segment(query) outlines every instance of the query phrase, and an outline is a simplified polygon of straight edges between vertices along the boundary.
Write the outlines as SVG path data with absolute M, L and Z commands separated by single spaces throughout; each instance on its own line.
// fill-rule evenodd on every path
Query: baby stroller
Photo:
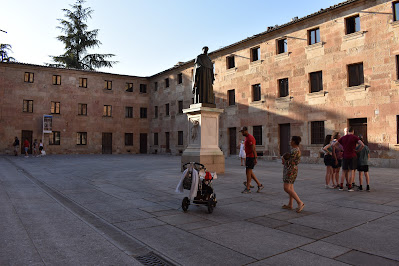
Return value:
M 191 162 L 183 165 L 183 170 L 187 170 L 185 174 L 184 178 L 182 182 L 183 189 L 190 190 L 190 198 L 189 197 L 185 197 L 182 202 L 182 208 L 184 212 L 188 212 L 187 211 L 192 199 L 193 204 L 202 205 L 207 205 L 208 211 L 211 214 L 217 203 L 216 199 L 216 195 L 214 192 L 212 184 L 212 180 L 217 178 L 215 173 L 213 177 L 210 172 L 206 172 L 206 169 L 204 165 L 196 162 Z M 193 185 L 193 182 L 197 182 L 198 186 Z

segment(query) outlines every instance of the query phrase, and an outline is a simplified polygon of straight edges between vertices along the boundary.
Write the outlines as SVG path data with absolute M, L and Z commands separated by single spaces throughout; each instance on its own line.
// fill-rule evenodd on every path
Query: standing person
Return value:
M 244 166 L 244 164 L 246 157 L 245 148 L 244 141 L 241 141 L 241 144 L 239 146 L 240 150 L 239 155 L 240 160 L 241 158 L 241 166 Z
M 25 158 L 26 158 L 30 157 L 28 155 L 28 151 L 30 147 L 30 144 L 27 138 L 24 140 L 24 141 Z
M 19 141 L 18 137 L 16 135 L 14 142 L 13 141 L 14 152 L 14 156 L 18 156 L 18 151 L 20 142 Z
M 283 155 L 282 162 L 284 166 L 283 174 L 284 190 L 289 196 L 289 201 L 288 205 L 283 205 L 282 208 L 285 209 L 293 209 L 293 200 L 296 199 L 297 205 L 296 212 L 299 213 L 302 211 L 305 205 L 300 199 L 295 191 L 293 186 L 297 176 L 298 170 L 298 165 L 300 160 L 301 154 L 299 147 L 301 141 L 301 137 L 297 136 L 293 136 L 290 143 L 292 148 L 290 153 L 286 153 Z
M 343 171 L 348 187 L 348 192 L 354 191 L 352 187 L 352 183 L 354 183 L 355 172 L 357 165 L 357 157 L 355 149 L 357 143 L 360 145 L 359 152 L 363 149 L 364 145 L 362 141 L 358 137 L 354 135 L 354 131 L 353 127 L 350 127 L 346 136 L 341 137 L 338 141 L 343 147 L 344 151 L 343 152 L 343 162 L 342 167 Z M 340 190 L 343 191 L 343 178 L 341 178 Z M 351 177 L 349 177 L 349 169 L 351 172 Z
M 42 153 L 43 148 L 44 150 L 44 146 L 42 140 L 43 139 L 40 139 L 39 144 L 39 154 L 41 157 Z
M 243 126 L 240 131 L 245 138 L 244 144 L 245 148 L 246 158 L 246 175 L 247 181 L 243 184 L 247 187 L 241 192 L 245 194 L 250 193 L 251 193 L 250 187 L 252 178 L 257 183 L 258 187 L 257 192 L 259 193 L 264 187 L 258 180 L 253 172 L 254 167 L 257 163 L 256 141 L 254 137 L 248 133 L 248 130 L 246 126 Z
M 37 139 L 34 139 L 33 146 L 33 156 L 36 157 L 38 156 L 38 146 Z
M 333 172 L 332 165 L 333 163 L 332 150 L 331 144 L 332 140 L 332 135 L 326 135 L 326 136 L 322 150 L 323 150 L 324 154 L 324 162 L 326 167 L 325 186 L 326 189 L 329 188 L 329 183 L 333 176 Z
M 335 132 L 333 136 L 333 144 L 332 146 L 333 150 L 332 155 L 333 153 L 333 166 L 332 164 L 333 172 L 333 180 L 334 182 L 334 179 L 336 184 L 334 188 L 339 188 L 339 175 L 340 169 L 342 165 L 343 151 L 343 147 L 338 141 L 339 138 L 341 137 L 339 132 Z
M 369 168 L 368 159 L 370 159 L 370 151 L 367 145 L 365 144 L 363 149 L 359 150 L 358 153 L 358 162 L 357 169 L 359 173 L 359 184 L 358 191 L 363 191 L 362 184 L 363 180 L 362 175 L 363 171 L 365 176 L 367 185 L 366 190 L 368 192 L 370 192 L 369 179 Z M 363 136 L 359 134 L 359 138 L 364 144 Z M 360 145 L 358 145 L 356 149 L 356 151 L 360 149 Z

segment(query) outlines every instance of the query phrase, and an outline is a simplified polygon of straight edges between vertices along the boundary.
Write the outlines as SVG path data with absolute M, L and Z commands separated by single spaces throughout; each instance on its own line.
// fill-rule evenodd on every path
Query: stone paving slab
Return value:
M 351 265 L 360 266 L 374 266 L 378 265 L 391 266 L 399 265 L 398 261 L 389 260 L 385 258 L 369 254 L 362 252 L 356 251 L 352 251 L 336 258 L 339 262 L 340 261 L 347 263 Z
M 316 254 L 329 258 L 334 258 L 344 254 L 350 251 L 351 251 L 351 249 L 336 245 L 325 242 L 321 240 L 300 247 L 300 249 Z

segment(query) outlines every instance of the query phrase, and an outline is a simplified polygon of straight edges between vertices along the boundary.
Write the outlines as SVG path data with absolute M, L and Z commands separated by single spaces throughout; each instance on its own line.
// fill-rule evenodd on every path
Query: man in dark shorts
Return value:
M 362 151 L 364 144 L 358 137 L 354 135 L 354 130 L 351 126 L 348 130 L 348 134 L 340 138 L 338 141 L 343 147 L 344 151 L 343 152 L 343 158 L 342 167 L 348 187 L 348 192 L 354 191 L 352 187 L 352 183 L 354 183 L 355 176 L 355 172 L 357 165 L 356 144 L 360 144 L 358 152 Z M 341 183 L 339 190 L 343 190 L 343 183 Z M 351 177 L 349 180 L 349 169 L 351 172 Z
M 256 142 L 255 138 L 250 134 L 249 135 L 248 130 L 246 126 L 243 126 L 240 131 L 245 138 L 244 146 L 246 155 L 246 177 L 247 181 L 243 183 L 246 187 L 242 193 L 247 194 L 247 193 L 251 193 L 250 186 L 251 188 L 251 180 L 254 179 L 258 186 L 258 188 L 257 192 L 260 192 L 264 187 L 258 180 L 253 172 L 254 167 L 257 163 Z

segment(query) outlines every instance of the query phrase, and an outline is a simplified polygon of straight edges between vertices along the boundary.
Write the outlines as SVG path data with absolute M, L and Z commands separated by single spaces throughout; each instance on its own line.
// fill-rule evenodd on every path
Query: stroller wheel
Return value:
M 212 213 L 213 212 L 214 204 L 214 199 L 212 198 L 211 197 L 208 201 L 207 208 L 208 206 L 208 213 Z
M 189 201 L 188 197 L 185 197 L 182 202 L 182 208 L 184 212 L 187 212 L 188 208 L 190 204 L 190 199 Z

